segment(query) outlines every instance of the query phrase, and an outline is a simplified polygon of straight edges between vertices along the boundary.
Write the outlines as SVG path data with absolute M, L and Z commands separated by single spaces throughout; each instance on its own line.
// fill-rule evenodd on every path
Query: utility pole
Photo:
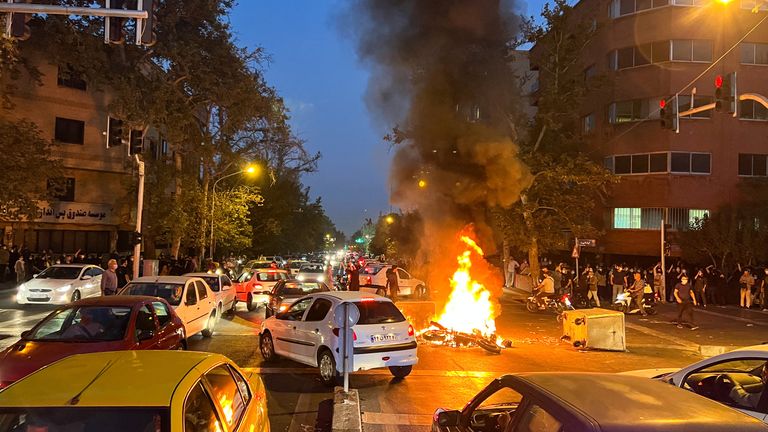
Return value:
M 661 261 L 660 259 L 662 274 L 662 283 L 664 287 L 665 296 L 668 298 L 668 294 L 666 291 L 666 270 L 665 265 L 666 245 L 665 232 L 666 214 L 664 214 L 662 215 L 660 227 L 661 237 L 661 243 L 660 247 L 661 251 Z M 666 302 L 666 298 L 660 299 L 662 302 Z M 662 212 L 666 213 L 666 209 Z
M 138 155 L 134 155 L 136 161 L 138 166 L 139 181 L 138 186 L 138 195 L 137 212 L 135 232 L 140 235 L 142 228 L 142 217 L 143 209 L 144 189 L 145 165 Z M 134 246 L 133 263 L 133 278 L 135 279 L 139 277 L 141 246 L 141 241 L 136 241 Z

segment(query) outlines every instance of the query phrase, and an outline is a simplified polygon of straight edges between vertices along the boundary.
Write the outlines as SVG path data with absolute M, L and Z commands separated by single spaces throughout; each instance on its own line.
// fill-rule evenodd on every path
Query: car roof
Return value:
M 198 352 L 158 351 L 150 350 L 144 351 L 128 350 L 74 355 L 51 364 L 18 381 L 0 392 L 0 407 L 61 407 L 72 406 L 73 397 L 78 396 L 77 406 L 83 407 L 108 406 L 169 406 L 179 383 L 198 366 L 211 365 L 227 361 L 226 357 L 218 354 Z
M 714 401 L 657 380 L 633 376 L 598 373 L 570 373 L 545 372 L 541 373 L 527 373 L 502 376 L 501 380 L 518 381 L 533 387 L 565 406 L 595 420 L 600 426 L 600 430 L 608 432 L 642 431 L 658 431 L 695 430 L 699 432 L 721 430 L 728 425 L 738 426 L 738 431 L 768 430 L 768 425 L 752 417 Z
M 93 297 L 79 300 L 76 302 L 70 304 L 69 306 L 131 306 L 148 301 L 157 301 L 158 297 L 146 296 L 115 295 L 113 296 L 105 296 Z
M 750 346 L 737 348 L 737 349 L 730 351 L 725 354 L 732 353 L 738 353 L 743 354 L 747 352 L 756 352 L 760 354 L 768 354 L 768 342 L 763 344 Z
M 81 263 L 75 263 L 71 264 L 55 264 L 49 267 L 73 268 L 94 267 L 100 267 L 98 266 L 93 264 Z
M 131 283 L 140 282 L 152 282 L 165 283 L 184 284 L 191 278 L 186 276 L 144 276 L 132 280 Z
M 186 273 L 181 276 L 184 277 L 201 277 L 199 278 L 206 277 L 216 277 L 221 276 L 221 275 L 213 273 L 199 272 L 193 272 L 189 273 Z
M 364 299 L 375 299 L 381 301 L 385 301 L 392 302 L 389 298 L 372 294 L 366 292 L 356 291 L 332 291 L 328 292 L 321 292 L 312 295 L 316 295 L 318 294 L 332 297 L 342 302 L 347 301 L 358 301 Z

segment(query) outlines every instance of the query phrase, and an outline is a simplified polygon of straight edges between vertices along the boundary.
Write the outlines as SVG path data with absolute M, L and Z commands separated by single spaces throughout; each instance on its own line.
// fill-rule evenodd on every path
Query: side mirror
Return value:
M 27 331 L 23 331 L 20 335 L 20 338 L 23 339 L 27 339 L 27 337 L 31 334 L 31 330 L 25 330 Z
M 443 427 L 458 427 L 460 424 L 461 412 L 456 410 L 449 410 L 447 411 L 439 410 L 437 414 L 437 420 L 438 426 Z
M 92 279 L 92 276 L 90 275 L 83 275 L 81 278 L 81 280 L 88 280 Z
M 139 341 L 152 340 L 155 336 L 155 332 L 152 330 L 142 330 L 144 331 L 139 331 L 137 337 Z

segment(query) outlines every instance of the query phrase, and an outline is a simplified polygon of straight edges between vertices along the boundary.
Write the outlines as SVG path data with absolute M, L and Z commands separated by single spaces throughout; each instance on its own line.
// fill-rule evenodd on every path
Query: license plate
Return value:
M 47 297 L 34 297 L 30 296 L 29 298 L 28 296 L 28 300 L 33 301 L 47 301 L 51 298 Z
M 388 334 L 384 335 L 372 335 L 371 338 L 371 342 L 391 341 L 396 339 L 396 335 L 392 334 Z

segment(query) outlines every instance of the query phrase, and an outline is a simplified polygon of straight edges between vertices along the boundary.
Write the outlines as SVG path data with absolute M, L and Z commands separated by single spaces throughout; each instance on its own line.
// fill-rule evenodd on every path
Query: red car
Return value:
M 33 328 L 22 333 L 21 339 L 0 354 L 0 388 L 4 388 L 14 382 L 45 366 L 70 355 L 104 351 L 162 349 L 186 349 L 186 344 L 183 324 L 170 305 L 163 299 L 145 296 L 109 296 L 84 299 L 56 309 Z
M 288 271 L 280 269 L 264 269 L 254 268 L 252 269 L 247 269 L 238 277 L 233 285 L 237 294 L 237 301 L 246 304 L 248 310 L 252 311 L 256 309 L 261 305 L 267 305 L 270 300 L 270 295 L 273 288 L 278 282 L 291 279 Z

